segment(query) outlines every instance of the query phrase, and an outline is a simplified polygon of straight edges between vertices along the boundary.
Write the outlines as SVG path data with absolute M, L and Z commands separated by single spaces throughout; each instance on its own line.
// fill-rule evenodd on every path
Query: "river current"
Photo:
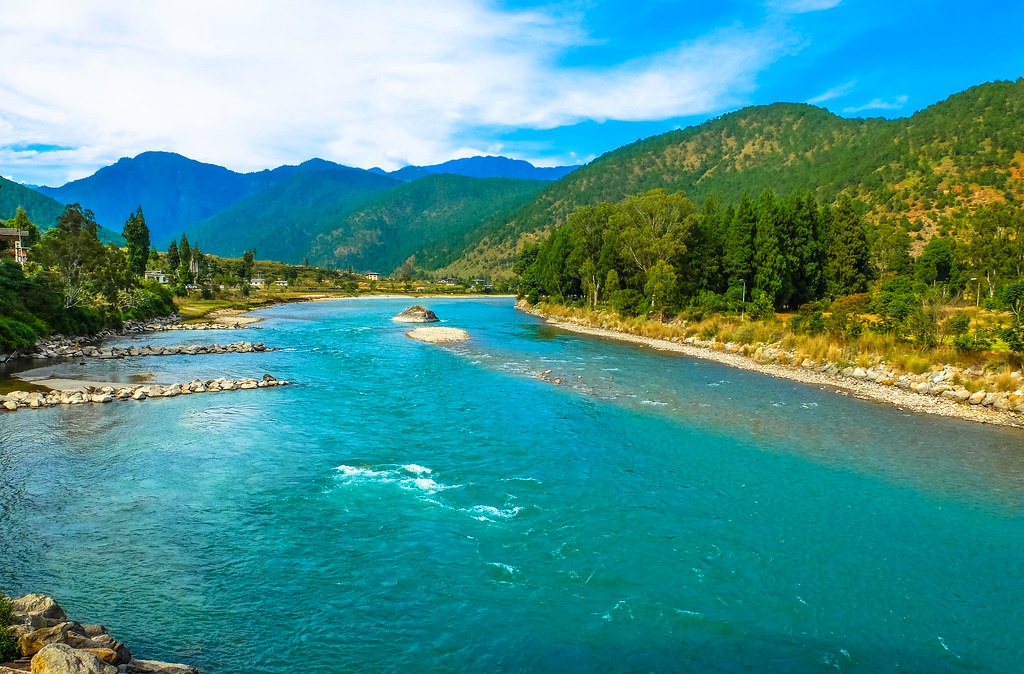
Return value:
M 406 339 L 407 326 L 389 321 L 411 301 L 376 299 L 285 305 L 263 311 L 260 331 L 147 334 L 141 343 L 261 341 L 281 349 L 271 353 L 145 358 L 60 365 L 65 376 L 167 382 L 269 373 L 294 381 L 292 387 L 19 412 L 0 416 L 0 587 L 8 596 L 37 591 L 56 597 L 74 619 L 106 625 L 140 657 L 190 663 L 211 674 L 325 672 L 1013 672 L 1024 668 L 1024 435 L 1019 431 L 919 415 L 707 362 L 559 331 L 514 310 L 509 299 L 433 300 L 423 303 L 473 339 L 450 347 Z

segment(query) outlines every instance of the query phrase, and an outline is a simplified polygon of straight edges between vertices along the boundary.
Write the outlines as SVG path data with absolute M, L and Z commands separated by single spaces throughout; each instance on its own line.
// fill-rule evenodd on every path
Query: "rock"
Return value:
M 31 673 L 36 674 L 118 674 L 118 669 L 112 665 L 107 664 L 93 654 L 83 650 L 75 649 L 64 644 L 49 644 L 35 654 L 31 662 Z
M 138 388 L 140 389 L 135 390 L 131 396 L 132 400 L 141 401 L 147 399 L 147 394 L 142 388 Z
M 433 311 L 418 305 L 415 305 L 408 308 L 399 314 L 392 318 L 392 321 L 398 322 L 415 323 L 424 323 L 437 322 L 440 320 Z
M 468 340 L 470 337 L 466 331 L 458 328 L 444 327 L 432 327 L 428 328 L 417 328 L 405 334 L 410 338 L 431 343 L 438 343 L 459 342 Z
M 198 674 L 198 670 L 189 666 L 156 661 L 134 659 L 122 668 L 126 674 Z
M 969 397 L 968 402 L 972 405 L 979 405 L 985 400 L 987 393 L 984 390 L 976 392 Z
M 116 652 L 114 650 L 106 648 L 91 648 L 82 648 L 78 650 L 90 653 L 106 663 L 116 666 L 118 657 Z
M 21 614 L 37 616 L 50 620 L 61 622 L 67 621 L 68 617 L 62 608 L 52 598 L 39 594 L 30 594 L 10 600 L 15 614 Z

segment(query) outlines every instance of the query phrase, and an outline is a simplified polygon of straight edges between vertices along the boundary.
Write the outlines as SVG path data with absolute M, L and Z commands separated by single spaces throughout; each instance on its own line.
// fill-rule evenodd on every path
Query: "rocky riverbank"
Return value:
M 28 408 L 39 409 L 62 405 L 103 404 L 124 400 L 142 401 L 151 398 L 167 398 L 185 395 L 271 388 L 291 384 L 285 380 L 279 380 L 266 373 L 261 379 L 244 378 L 238 379 L 223 378 L 208 380 L 195 380 L 185 383 L 165 385 L 157 384 L 130 386 L 99 385 L 89 384 L 74 389 L 66 388 L 44 392 L 36 391 L 14 391 L 0 397 L 0 410 L 11 411 Z
M 83 349 L 82 345 L 93 348 L 106 340 L 129 336 L 136 336 L 148 333 L 182 330 L 212 330 L 241 329 L 259 319 L 240 317 L 234 323 L 216 321 L 207 323 L 181 324 L 181 316 L 174 315 L 145 321 L 126 321 L 120 330 L 105 330 L 91 336 L 71 336 L 57 335 L 40 339 L 30 349 L 8 353 L 0 353 L 0 363 L 29 358 L 45 358 L 45 353 Z
M 749 345 L 702 340 L 696 337 L 667 340 L 630 334 L 595 326 L 584 322 L 553 319 L 519 302 L 518 309 L 546 319 L 548 323 L 569 331 L 634 343 L 661 350 L 674 352 L 768 375 L 814 385 L 846 395 L 891 405 L 909 411 L 939 415 L 998 425 L 1024 428 L 1024 374 L 1013 372 L 1019 387 L 1012 391 L 971 390 L 957 382 L 970 379 L 970 373 L 950 365 L 920 374 L 901 373 L 884 364 L 869 368 L 849 367 L 833 363 L 821 363 L 804 359 L 776 344 Z
M 198 674 L 197 670 L 190 666 L 135 658 L 126 645 L 114 639 L 102 624 L 83 624 L 69 619 L 64 610 L 51 598 L 37 594 L 30 594 L 11 600 L 13 621 L 7 629 L 16 640 L 21 657 L 13 662 L 0 663 L 0 674 L 23 674 L 26 670 L 38 674 Z
M 223 345 L 215 343 L 211 345 L 177 345 L 159 346 L 147 345 L 139 347 L 119 347 L 83 346 L 78 343 L 71 343 L 66 338 L 57 343 L 41 340 L 34 351 L 26 356 L 34 359 L 45 360 L 59 358 L 84 358 L 117 359 L 131 357 L 241 353 L 267 352 L 277 350 L 262 343 L 239 342 Z

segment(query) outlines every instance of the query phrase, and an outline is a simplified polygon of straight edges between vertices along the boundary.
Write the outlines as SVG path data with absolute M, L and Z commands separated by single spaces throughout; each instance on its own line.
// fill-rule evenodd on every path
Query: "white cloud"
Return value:
M 830 100 L 846 96 L 856 85 L 856 81 L 852 81 L 832 88 L 819 95 L 807 100 L 806 103 L 813 105 L 819 105 Z
M 906 95 L 900 95 L 893 100 L 887 101 L 876 98 L 865 104 L 853 107 L 848 107 L 844 109 L 844 113 L 856 113 L 869 110 L 895 110 L 902 109 L 910 98 Z
M 531 11 L 503 12 L 484 0 L 398 0 L 386 3 L 304 0 L 284 4 L 266 0 L 156 0 L 144 3 L 116 0 L 74 3 L 39 0 L 8 0 L 0 20 L 6 62 L 0 73 L 0 170 L 30 182 L 58 182 L 90 173 L 99 166 L 148 149 L 170 150 L 240 170 L 253 170 L 318 156 L 357 166 L 397 167 L 408 163 L 427 164 L 488 150 L 465 145 L 468 128 L 552 128 L 589 119 L 644 120 L 696 114 L 721 109 L 754 87 L 754 76 L 789 47 L 767 30 L 728 29 L 645 58 L 608 67 L 559 68 L 558 59 L 570 47 L 590 43 L 578 16 Z M 45 153 L 9 149 L 33 143 L 77 148 Z M 804 0 L 798 5 L 827 3 Z

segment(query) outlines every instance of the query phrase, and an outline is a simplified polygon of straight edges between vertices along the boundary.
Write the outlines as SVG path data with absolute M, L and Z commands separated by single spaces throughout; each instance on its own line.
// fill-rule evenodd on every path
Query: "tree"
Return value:
M 857 213 L 852 199 L 845 194 L 841 194 L 831 212 L 827 249 L 826 273 L 828 292 L 833 297 L 865 292 L 870 276 L 870 254 L 863 220 Z
M 619 212 L 610 224 L 618 227 L 623 257 L 633 263 L 645 274 L 659 261 L 669 261 L 686 252 L 686 237 L 696 218 L 696 207 L 681 191 L 670 194 L 660 188 L 630 197 L 619 204 Z
M 136 211 L 129 216 L 125 223 L 122 234 L 126 242 L 127 254 L 127 262 L 129 269 L 140 277 L 145 273 L 150 252 L 150 233 L 140 205 Z
M 648 270 L 647 279 L 644 290 L 653 311 L 663 312 L 676 288 L 676 275 L 673 267 L 663 260 L 660 260 Z
M 766 188 L 755 206 L 756 218 L 754 241 L 754 287 L 762 291 L 771 305 L 778 306 L 781 292 L 786 282 L 788 273 L 785 256 L 782 251 L 782 243 L 779 235 L 781 227 L 781 211 L 772 192 Z
M 945 237 L 935 237 L 926 244 L 921 255 L 917 260 L 915 274 L 918 280 L 931 285 L 940 284 L 956 284 L 959 276 L 959 268 L 956 244 L 953 240 Z
M 726 237 L 724 265 L 725 271 L 728 276 L 728 287 L 753 286 L 754 233 L 756 224 L 756 216 L 753 204 L 747 195 L 743 194 L 736 209 Z
M 1011 325 L 1001 330 L 1001 336 L 1013 353 L 1020 357 L 1024 357 L 1024 279 L 1002 286 L 996 295 L 1011 314 Z
M 255 259 L 255 249 L 247 249 L 237 267 L 237 274 L 243 287 L 248 287 L 248 284 L 252 277 Z
M 190 265 L 192 257 L 192 250 L 186 235 L 182 234 L 181 240 L 178 247 L 180 259 L 180 266 L 186 268 Z
M 786 217 L 790 224 L 788 261 L 792 294 L 787 303 L 789 307 L 794 308 L 820 298 L 822 294 L 824 262 L 823 221 L 816 199 L 810 191 L 793 193 L 785 203 Z
M 57 276 L 63 296 L 65 309 L 84 304 L 89 292 L 89 286 L 94 271 L 104 255 L 104 248 L 97 236 L 98 226 L 92 212 L 76 203 L 66 206 L 63 214 L 58 217 L 56 226 L 42 235 L 40 243 L 32 249 L 32 258 Z
M 180 265 L 180 255 L 176 241 L 172 240 L 168 247 L 167 256 L 167 272 L 174 274 Z

